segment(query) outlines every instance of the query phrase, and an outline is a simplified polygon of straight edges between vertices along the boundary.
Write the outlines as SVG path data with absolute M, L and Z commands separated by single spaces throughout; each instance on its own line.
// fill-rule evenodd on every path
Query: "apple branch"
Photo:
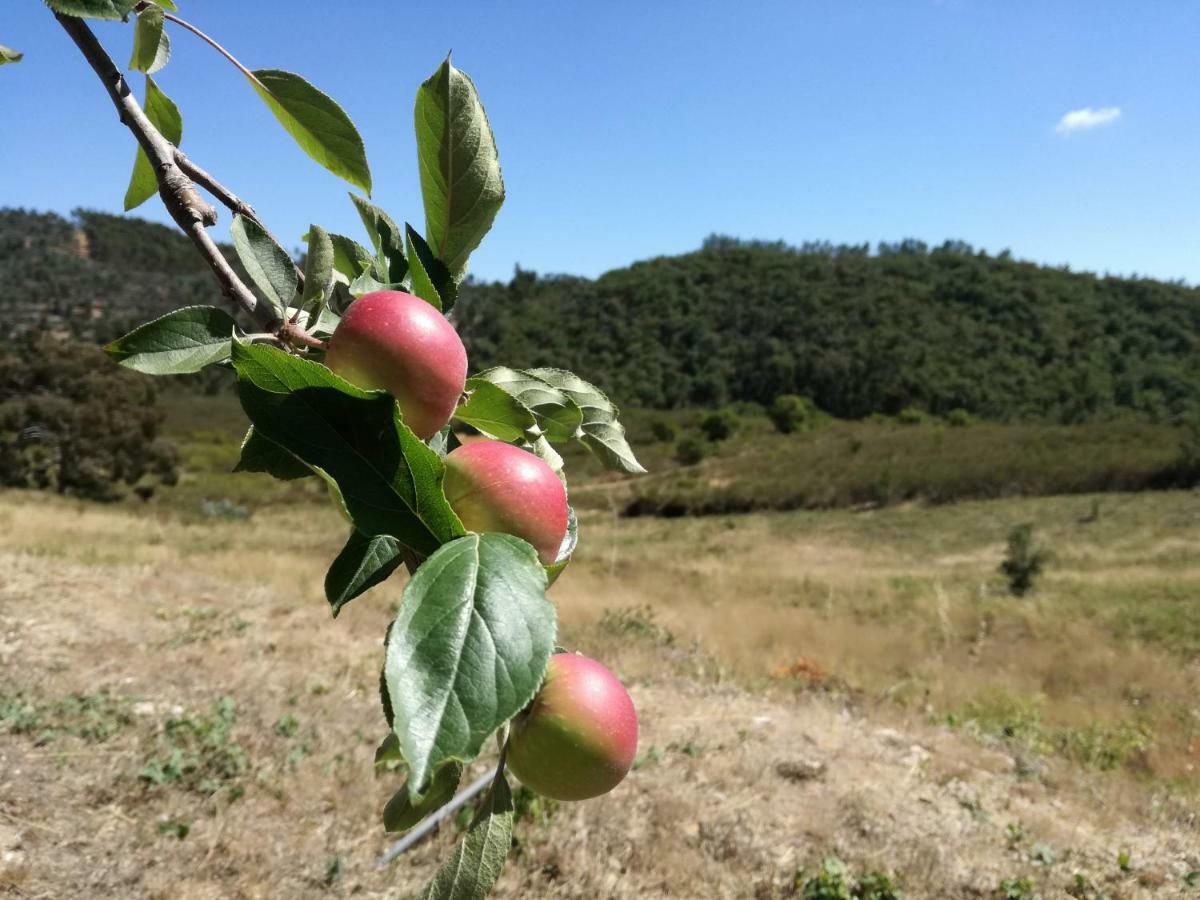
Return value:
M 131 131 L 148 158 L 158 181 L 160 197 L 172 219 L 189 238 L 212 271 L 225 297 L 285 344 L 296 346 L 323 347 L 323 343 L 294 323 L 285 321 L 269 304 L 261 302 L 240 279 L 206 229 L 217 222 L 217 210 L 201 197 L 189 173 L 224 203 L 235 202 L 239 211 L 251 209 L 185 157 L 182 165 L 178 151 L 152 124 L 133 95 L 121 73 L 83 19 L 55 13 L 57 20 L 78 47 L 104 86 L 118 112 L 120 121 Z

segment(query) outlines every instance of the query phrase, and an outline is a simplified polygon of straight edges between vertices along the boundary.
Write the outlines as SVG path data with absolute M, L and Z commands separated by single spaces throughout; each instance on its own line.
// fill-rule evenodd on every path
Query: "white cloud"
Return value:
M 1089 130 L 1111 124 L 1121 116 L 1121 109 L 1117 107 L 1107 107 L 1097 108 L 1085 107 L 1080 109 L 1070 111 L 1063 115 L 1055 127 L 1055 131 L 1062 135 L 1068 135 L 1076 132 Z

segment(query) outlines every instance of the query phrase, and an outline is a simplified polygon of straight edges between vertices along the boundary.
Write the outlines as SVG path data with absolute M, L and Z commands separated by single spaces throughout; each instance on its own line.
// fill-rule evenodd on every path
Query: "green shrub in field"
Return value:
M 131 486 L 146 497 L 157 483 L 174 483 L 176 475 L 175 451 L 157 439 L 163 416 L 155 404 L 156 390 L 148 381 L 113 364 L 98 347 L 31 334 L 0 347 L 0 485 L 50 490 L 102 501 L 118 500 Z
M 655 478 L 628 484 L 627 512 L 632 515 L 706 515 L 765 510 L 816 509 L 923 501 L 936 504 L 973 499 L 1158 489 L 1179 484 L 1179 428 L 1133 422 L 1073 426 L 977 424 L 966 428 L 900 427 L 888 422 L 830 422 L 787 440 L 738 440 L 735 453 L 724 453 L 706 462 L 703 480 L 684 470 L 665 472 Z
M 874 871 L 867 873 L 857 880 L 848 880 L 844 863 L 836 857 L 827 857 L 822 862 L 820 870 L 813 876 L 807 878 L 804 870 L 799 870 L 793 878 L 793 888 L 803 900 L 900 900 L 901 895 L 887 875 Z
M 664 443 L 669 443 L 674 442 L 677 438 L 677 429 L 674 423 L 667 419 L 661 418 L 655 418 L 651 424 L 651 432 L 654 440 Z
M 952 427 L 966 427 L 974 424 L 976 420 L 967 410 L 960 408 L 955 408 L 945 415 L 946 424 Z
M 700 439 L 693 437 L 683 438 L 676 446 L 675 455 L 676 461 L 685 466 L 690 466 L 698 464 L 707 456 L 708 450 L 707 445 Z
M 222 697 L 213 704 L 209 713 L 192 716 L 176 717 L 167 720 L 159 737 L 159 754 L 150 758 L 139 773 L 141 780 L 155 787 L 173 784 L 204 795 L 211 795 L 224 786 L 240 787 L 237 783 L 249 766 L 244 749 L 233 741 L 231 732 L 237 718 L 236 705 L 232 698 Z
M 767 415 L 778 432 L 788 434 L 804 431 L 813 426 L 817 411 L 815 404 L 807 397 L 791 394 L 777 396 L 767 410 Z
M 926 414 L 921 410 L 915 407 L 910 406 L 904 408 L 897 414 L 896 418 L 897 422 L 903 425 L 922 425 L 927 419 Z
M 734 434 L 738 426 L 738 418 L 731 410 L 719 410 L 706 414 L 699 423 L 700 432 L 710 441 L 715 442 L 726 440 Z
M 1042 571 L 1050 555 L 1042 548 L 1036 546 L 1033 541 L 1033 527 L 1031 523 L 1024 523 L 1016 526 L 1009 532 L 1005 557 L 998 570 L 1006 577 L 1010 593 L 1016 596 L 1023 596 L 1031 590 L 1035 579 Z

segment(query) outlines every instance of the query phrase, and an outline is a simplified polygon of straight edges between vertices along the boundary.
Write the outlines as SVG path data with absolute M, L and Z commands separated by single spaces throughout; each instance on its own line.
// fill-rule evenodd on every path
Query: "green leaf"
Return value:
M 440 458 L 402 423 L 395 401 L 386 393 L 363 391 L 351 385 L 320 364 L 266 345 L 234 342 L 232 360 L 239 377 L 239 398 L 257 432 L 277 443 L 336 486 L 356 527 L 366 535 L 391 535 L 423 557 L 429 554 L 465 531 L 447 502 L 441 486 L 445 468 Z
M 429 439 L 428 443 L 431 448 L 436 452 L 438 456 L 444 459 L 447 454 L 460 445 L 451 427 L 448 424 L 435 435 Z
M 239 460 L 232 471 L 237 472 L 259 472 L 269 474 L 280 480 L 294 480 L 315 475 L 313 471 L 285 449 L 268 439 L 252 427 L 247 432 L 242 442 Z
M 555 607 L 544 597 L 548 580 L 533 548 L 520 539 L 500 533 L 470 534 L 448 543 L 428 558 L 406 585 L 398 614 L 388 637 L 384 672 L 395 717 L 394 726 L 410 768 L 410 791 L 424 784 L 430 773 L 449 760 L 466 762 L 476 758 L 486 738 L 528 704 L 539 686 L 556 637 Z
M 155 3 L 166 10 L 174 12 L 178 9 L 176 4 L 171 0 L 151 0 Z
M 457 279 L 465 272 L 468 257 L 488 231 L 504 199 L 505 193 L 494 137 L 474 84 L 465 73 L 455 68 L 448 57 L 418 90 L 415 107 L 415 121 L 421 184 L 426 217 L 425 235 L 434 251 Z
M 537 423 L 533 413 L 518 400 L 493 383 L 476 378 L 469 378 L 464 386 L 468 397 L 456 410 L 453 417 L 476 428 L 488 436 L 506 442 L 523 441 L 528 430 L 536 427 Z
M 374 765 L 378 768 L 394 763 L 404 763 L 398 737 L 390 731 L 377 747 L 374 758 Z
M 209 306 L 192 306 L 176 310 L 141 326 L 106 346 L 105 350 L 123 366 L 148 374 L 158 375 L 195 373 L 212 363 L 230 358 L 231 340 L 237 326 L 233 318 L 222 310 Z
M 406 784 L 397 791 L 386 805 L 383 814 L 385 831 L 389 833 L 404 832 L 415 826 L 424 818 L 442 807 L 454 797 L 462 777 L 463 767 L 457 763 L 448 763 L 435 773 L 428 788 L 415 803 Z
M 371 252 L 351 238 L 339 234 L 329 233 L 333 249 L 333 264 L 334 270 L 344 276 L 348 284 L 371 267 L 372 260 Z
M 406 254 L 409 262 L 413 293 L 429 302 L 444 313 L 448 313 L 457 299 L 457 283 L 442 261 L 436 257 L 425 241 L 410 225 L 406 223 Z
M 405 285 L 398 283 L 380 282 L 372 272 L 364 272 L 350 283 L 348 290 L 352 297 L 357 298 L 369 293 L 381 290 L 402 290 Z
M 6 46 L 0 44 L 0 66 L 7 64 L 20 62 L 23 58 L 24 54 Z
M 152 5 L 145 8 L 138 14 L 131 59 L 128 66 L 133 70 L 151 74 L 163 68 L 170 58 L 170 40 L 164 29 L 164 13 L 161 7 Z
M 319 324 L 332 292 L 334 280 L 334 271 L 333 264 L 334 252 L 332 242 L 327 232 L 313 223 L 308 231 L 304 286 L 300 306 L 309 312 L 308 320 Z
M 387 579 L 404 560 L 396 539 L 386 535 L 367 536 L 354 529 L 328 570 L 324 583 L 326 597 L 331 606 L 335 618 L 346 603 Z
M 179 146 L 182 138 L 182 120 L 180 112 L 174 103 L 147 74 L 146 79 L 146 90 L 143 109 L 152 124 L 172 145 Z M 157 177 L 144 150 L 138 146 L 132 175 L 124 200 L 124 211 L 131 210 L 155 195 L 158 191 Z
M 278 120 L 307 155 L 327 170 L 369 193 L 373 185 L 362 139 L 351 120 L 337 103 L 297 74 L 281 70 L 259 69 L 250 73 L 251 83 Z
M 56 12 L 76 17 L 115 20 L 123 19 L 139 0 L 46 0 L 48 6 Z
M 256 222 L 239 214 L 235 216 L 230 229 L 235 249 L 242 264 L 255 284 L 280 314 L 290 305 L 297 291 L 298 280 L 294 262 L 290 254 L 275 242 Z
M 512 844 L 512 833 L 514 813 L 511 795 L 505 776 L 501 772 L 493 784 L 486 803 L 481 806 L 463 839 L 449 858 L 420 895 L 420 900 L 485 900 L 497 881 Z
M 595 386 L 564 370 L 553 368 L 526 369 L 527 374 L 539 379 L 563 392 L 583 411 L 580 439 L 608 468 L 632 474 L 640 474 L 646 471 L 637 460 L 625 436 L 624 428 L 618 420 L 619 409 Z
M 575 437 L 583 421 L 583 414 L 579 406 L 561 390 L 524 371 L 505 367 L 494 367 L 478 374 L 475 379 L 493 383 L 532 411 L 546 439 L 552 442 L 565 442 Z
M 405 254 L 404 235 L 391 217 L 379 207 L 351 192 L 350 196 L 370 237 L 376 254 L 372 274 L 382 284 L 400 284 L 407 277 L 408 265 Z

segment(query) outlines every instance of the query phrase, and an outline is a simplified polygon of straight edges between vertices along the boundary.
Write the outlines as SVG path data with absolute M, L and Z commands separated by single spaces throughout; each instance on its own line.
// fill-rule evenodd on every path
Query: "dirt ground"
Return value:
M 375 861 L 394 839 L 381 830 L 380 810 L 401 779 L 373 771 L 373 752 L 385 732 L 375 688 L 393 585 L 358 599 L 333 621 L 320 596 L 320 573 L 341 542 L 337 523 L 299 529 L 289 511 L 236 522 L 187 523 L 0 493 L 0 896 L 25 898 L 400 898 L 413 896 L 457 838 L 453 823 L 384 870 Z M 875 870 L 888 874 L 907 898 L 932 898 L 1013 896 L 1142 898 L 1200 896 L 1200 833 L 1194 803 L 1134 782 L 1012 754 L 952 731 L 788 679 L 761 691 L 727 681 L 703 651 L 645 634 L 615 634 L 582 624 L 563 641 L 597 653 L 628 683 L 642 724 L 639 765 L 617 792 L 583 804 L 526 803 L 497 896 L 531 898 L 794 897 L 798 868 L 811 874 L 825 856 L 838 856 L 853 875 Z M 585 603 L 586 572 L 561 602 Z

